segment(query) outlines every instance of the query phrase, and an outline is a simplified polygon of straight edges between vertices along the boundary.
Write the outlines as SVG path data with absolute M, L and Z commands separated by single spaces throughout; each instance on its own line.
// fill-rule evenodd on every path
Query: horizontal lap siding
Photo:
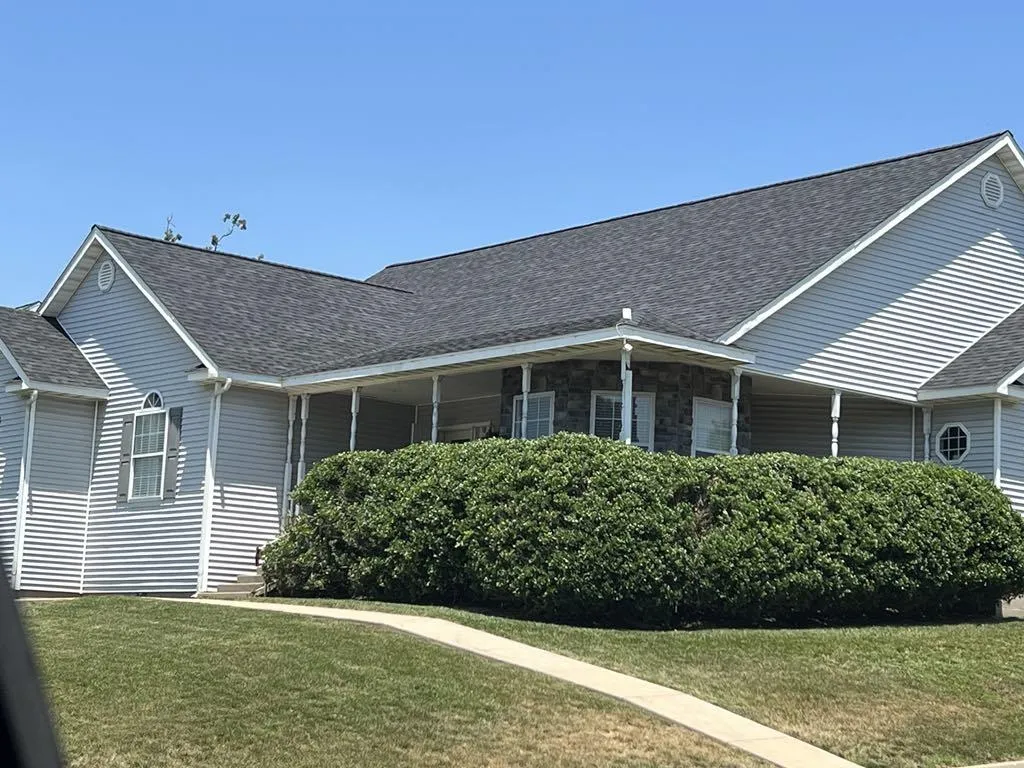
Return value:
M 1015 509 L 1024 513 L 1024 404 L 1004 402 L 1002 406 L 1001 484 L 1001 488 L 1010 499 Z
M 958 466 L 992 479 L 993 459 L 994 413 L 993 401 L 988 399 L 970 401 L 933 407 L 931 448 L 932 460 L 937 462 L 938 436 L 945 424 L 955 422 L 963 424 L 970 433 L 970 451 Z
M 992 158 L 738 341 L 758 355 L 752 369 L 892 396 L 911 397 L 921 385 L 1024 302 L 1024 197 L 1000 162 Z M 979 196 L 981 178 L 991 170 L 1003 180 L 1006 200 L 997 211 L 986 207 Z
M 214 587 L 231 580 L 240 573 L 254 570 L 255 549 L 278 536 L 281 512 L 284 459 L 286 454 L 288 397 L 278 393 L 232 388 L 222 398 L 210 551 L 209 586 Z
M 311 396 L 307 423 L 306 456 L 307 468 L 320 459 L 348 450 L 351 413 L 351 400 L 348 394 L 325 394 Z M 409 444 L 410 431 L 414 416 L 414 407 L 377 400 L 362 395 L 357 425 L 357 450 L 392 450 Z M 297 404 L 293 452 L 293 458 L 297 463 L 299 451 L 300 423 L 298 415 L 300 409 Z
M 109 592 L 193 591 L 197 587 L 204 473 L 210 399 L 210 392 L 186 377 L 200 362 L 146 299 L 119 269 L 109 293 L 98 292 L 95 267 L 59 316 L 62 325 L 100 374 L 111 392 L 99 430 L 86 549 L 85 590 Z M 122 418 L 135 412 L 149 390 L 160 390 L 167 408 L 182 407 L 181 441 L 174 499 L 119 502 L 117 496 Z
M 752 402 L 752 444 L 755 452 L 783 451 L 814 456 L 828 456 L 831 452 L 831 405 L 829 396 L 814 396 L 754 395 Z M 839 456 L 870 456 L 895 460 L 909 460 L 911 456 L 911 406 L 846 395 L 841 400 L 839 428 Z
M 80 591 L 88 503 L 94 419 L 96 412 L 95 402 L 41 396 L 37 401 L 32 454 L 29 504 L 26 517 L 20 588 L 27 590 Z
M 0 390 L 0 565 L 9 575 L 12 569 L 21 456 L 24 431 L 25 400 L 17 395 Z M 5 360 L 0 357 L 0 382 L 7 382 L 15 377 L 15 372 Z

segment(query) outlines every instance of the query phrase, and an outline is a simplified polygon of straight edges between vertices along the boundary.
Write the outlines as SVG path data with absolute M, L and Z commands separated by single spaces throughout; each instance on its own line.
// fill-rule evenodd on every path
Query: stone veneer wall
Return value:
M 673 451 L 688 455 L 691 449 L 692 405 L 693 396 L 729 401 L 730 397 L 731 372 L 678 363 L 654 362 L 634 362 L 634 392 L 655 392 L 655 424 L 654 445 L 656 451 Z M 591 390 L 621 391 L 620 362 L 577 359 L 534 365 L 531 380 L 531 392 L 554 392 L 554 431 L 590 432 Z M 503 370 L 501 401 L 500 435 L 510 437 L 514 396 L 521 394 L 522 370 L 517 367 Z M 738 449 L 742 453 L 750 453 L 751 381 L 745 376 L 741 383 L 739 410 Z

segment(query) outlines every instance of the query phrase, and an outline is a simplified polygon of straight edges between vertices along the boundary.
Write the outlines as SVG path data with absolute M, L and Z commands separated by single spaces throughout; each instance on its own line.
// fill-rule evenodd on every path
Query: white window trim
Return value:
M 541 392 L 529 392 L 530 401 L 543 398 L 549 401 L 548 435 L 554 434 L 553 424 L 554 422 L 554 391 L 545 391 Z M 519 394 L 514 397 L 512 414 L 513 420 L 511 435 L 515 438 L 515 434 L 517 426 L 517 420 L 515 417 L 517 403 L 522 403 L 523 395 Z M 519 407 L 521 412 L 521 404 Z
M 698 453 L 716 455 L 730 455 L 730 450 L 718 450 L 706 448 L 698 448 L 695 437 L 695 431 L 693 427 L 696 422 L 696 406 L 699 404 L 709 404 L 719 408 L 726 407 L 730 408 L 730 419 L 731 417 L 731 401 L 717 400 L 712 398 L 698 397 L 693 397 L 693 407 L 691 415 L 691 457 L 696 457 Z
M 655 429 L 655 410 L 656 398 L 654 392 L 634 391 L 633 396 L 634 400 L 641 399 L 646 399 L 650 401 L 650 418 L 648 426 L 649 443 L 639 443 L 633 434 L 633 444 L 643 447 L 649 451 L 654 451 Z M 596 402 L 598 396 L 607 396 L 621 400 L 622 394 L 621 390 L 617 391 L 611 390 L 592 390 L 591 395 L 590 420 L 590 435 L 594 437 L 596 430 Z
M 128 501 L 149 501 L 162 498 L 163 494 L 164 480 L 168 442 L 168 427 L 169 409 L 165 407 L 158 408 L 141 408 L 135 412 L 133 419 L 131 454 L 128 483 Z M 164 438 L 162 451 L 136 454 L 135 449 L 135 436 L 139 417 L 162 413 L 164 418 Z M 157 494 L 142 496 L 135 495 L 134 481 L 136 460 L 142 458 L 150 458 L 160 456 L 160 477 L 157 487 Z M 150 395 L 155 394 L 159 397 L 162 405 L 164 405 L 163 395 L 158 391 L 152 391 L 145 394 L 142 401 L 143 406 Z
M 936 432 L 934 452 L 942 464 L 953 465 L 958 465 L 962 463 L 966 457 L 970 454 L 972 446 L 972 439 L 970 430 L 961 422 L 947 422 L 942 425 L 940 429 Z M 966 437 L 966 448 L 963 454 L 956 459 L 949 459 L 943 455 L 941 448 L 941 438 L 944 432 L 951 427 L 957 427 L 961 429 Z

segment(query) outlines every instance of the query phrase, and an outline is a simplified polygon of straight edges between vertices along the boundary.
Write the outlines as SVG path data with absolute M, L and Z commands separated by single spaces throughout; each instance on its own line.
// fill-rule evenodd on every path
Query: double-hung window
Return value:
M 731 453 L 732 402 L 721 401 L 694 397 L 693 404 L 692 456 Z
M 590 434 L 616 440 L 621 439 L 622 427 L 622 393 L 614 391 L 592 391 Z M 633 392 L 632 443 L 650 450 L 654 447 L 654 393 Z
M 553 431 L 554 392 L 540 392 L 538 393 L 530 393 L 527 408 L 526 438 L 531 439 L 551 435 Z M 518 395 L 514 398 L 513 407 L 513 417 L 512 434 L 514 438 L 523 437 L 522 430 L 522 415 L 523 395 Z
M 167 440 L 167 413 L 160 393 L 152 392 L 145 397 L 141 409 L 134 415 L 134 424 L 131 460 L 130 499 L 160 498 L 163 492 L 163 476 L 166 458 Z

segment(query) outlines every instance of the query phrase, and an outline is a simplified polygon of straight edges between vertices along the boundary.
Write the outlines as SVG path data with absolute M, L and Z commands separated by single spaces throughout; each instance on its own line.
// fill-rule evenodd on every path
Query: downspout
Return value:
M 212 534 L 214 491 L 222 395 L 231 388 L 232 379 L 228 378 L 222 383 L 215 384 L 211 398 L 206 453 L 200 550 L 199 575 L 196 594 L 208 591 L 209 569 L 209 558 Z
M 96 455 L 98 419 L 100 402 L 97 400 L 94 405 L 94 417 L 90 457 L 89 480 L 86 501 L 86 510 L 83 531 L 82 556 L 79 593 L 84 594 L 84 580 L 86 568 L 86 562 L 89 522 L 91 511 L 91 506 Z
M 30 501 L 31 468 L 34 436 L 34 430 L 38 390 L 32 390 L 26 403 L 26 422 L 23 435 L 22 452 L 19 477 L 19 487 L 13 561 L 14 579 L 14 586 L 15 592 L 20 589 L 22 579 L 25 532 Z
M 994 401 L 993 414 L 993 482 L 997 487 L 1001 487 L 1001 455 L 1002 433 L 1002 400 L 997 397 Z

